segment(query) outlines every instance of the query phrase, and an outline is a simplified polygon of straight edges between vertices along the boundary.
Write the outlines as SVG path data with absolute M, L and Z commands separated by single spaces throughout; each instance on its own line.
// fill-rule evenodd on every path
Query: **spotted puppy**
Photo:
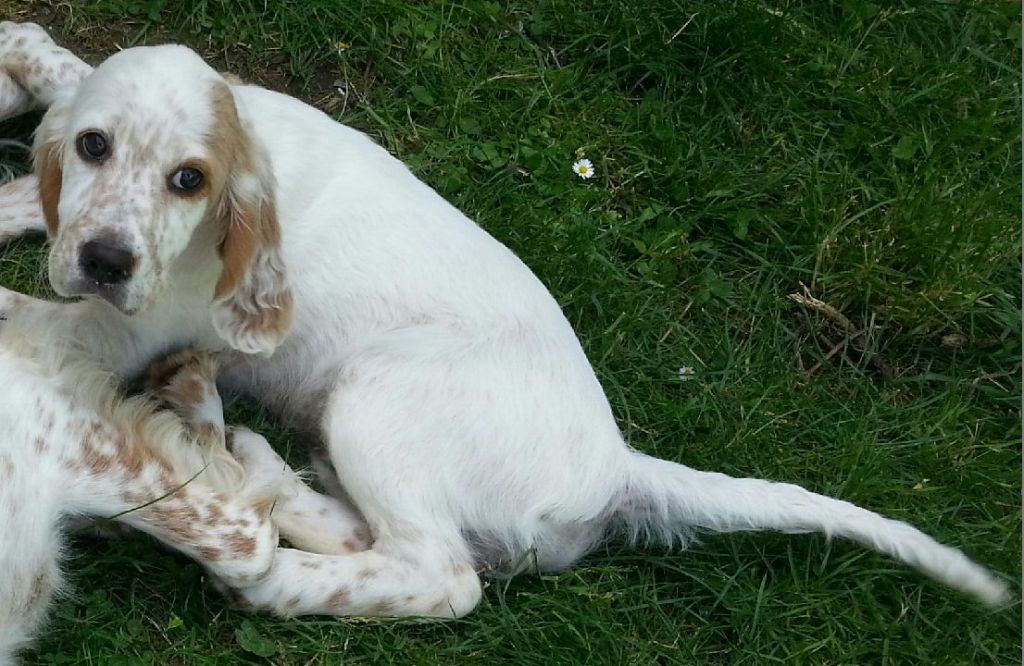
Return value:
M 145 532 L 200 562 L 213 576 L 230 586 L 244 588 L 268 574 L 277 544 L 277 533 L 268 516 L 275 496 L 265 474 L 258 483 L 246 483 L 241 468 L 225 450 L 219 398 L 212 386 L 212 364 L 203 357 L 181 358 L 176 366 L 166 366 L 161 396 L 185 417 L 157 408 L 154 401 L 143 397 L 123 398 L 107 375 L 84 357 L 44 333 L 13 330 L 12 324 L 0 322 L 0 373 L 6 387 L 0 411 L 0 535 L 0 666 L 12 664 L 40 627 L 50 600 L 61 586 L 60 557 L 68 520 L 82 515 L 110 518 Z M 258 436 L 243 431 L 244 439 L 255 440 Z

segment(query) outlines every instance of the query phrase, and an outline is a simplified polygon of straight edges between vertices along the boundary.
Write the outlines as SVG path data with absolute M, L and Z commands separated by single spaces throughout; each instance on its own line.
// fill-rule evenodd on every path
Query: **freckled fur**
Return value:
M 62 590 L 59 566 L 64 542 L 61 530 L 67 516 L 110 517 L 148 533 L 203 563 L 216 577 L 239 585 L 259 579 L 268 572 L 278 538 L 272 524 L 258 509 L 274 490 L 265 486 L 248 486 L 208 465 L 206 460 L 224 446 L 222 428 L 217 439 L 193 439 L 190 428 L 175 414 L 157 410 L 156 403 L 144 397 L 124 398 L 109 374 L 96 367 L 93 361 L 44 329 L 24 330 L 15 322 L 1 322 L 0 327 L 0 375 L 18 389 L 5 394 L 0 409 L 0 535 L 0 664 L 11 664 L 15 654 L 26 646 L 41 626 L 51 599 Z

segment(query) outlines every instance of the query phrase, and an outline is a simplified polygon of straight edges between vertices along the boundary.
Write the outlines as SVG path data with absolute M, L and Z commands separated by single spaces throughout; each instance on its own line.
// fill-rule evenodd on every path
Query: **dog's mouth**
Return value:
M 67 298 L 85 297 L 98 299 L 104 301 L 125 315 L 134 315 L 139 309 L 137 299 L 133 297 L 130 280 L 116 284 L 105 283 L 79 274 L 74 276 L 70 280 L 50 279 L 51 285 L 60 296 Z
M 135 314 L 138 308 L 128 303 L 127 290 L 123 285 L 109 285 L 101 283 L 93 283 L 93 288 L 80 294 L 84 296 L 92 296 L 97 297 L 105 301 L 124 314 L 129 316 Z

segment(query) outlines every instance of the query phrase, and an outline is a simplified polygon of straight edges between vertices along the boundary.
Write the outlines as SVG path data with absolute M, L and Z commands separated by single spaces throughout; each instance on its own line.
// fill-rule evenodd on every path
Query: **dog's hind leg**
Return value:
M 467 559 L 453 557 L 448 545 L 439 541 L 418 540 L 411 532 L 400 540 L 375 543 L 372 549 L 348 555 L 323 555 L 283 548 L 278 550 L 270 574 L 257 584 L 226 593 L 244 607 L 270 611 L 283 616 L 309 615 L 460 618 L 473 610 L 481 598 L 482 590 L 479 578 Z
M 315 553 L 342 555 L 366 550 L 370 545 L 369 532 L 359 512 L 347 502 L 334 496 L 317 493 L 306 485 L 303 481 L 271 447 L 264 437 L 243 428 L 235 428 L 231 434 L 231 452 L 244 468 L 249 483 L 277 487 L 279 491 L 278 500 L 272 509 L 271 518 L 283 537 L 296 547 Z

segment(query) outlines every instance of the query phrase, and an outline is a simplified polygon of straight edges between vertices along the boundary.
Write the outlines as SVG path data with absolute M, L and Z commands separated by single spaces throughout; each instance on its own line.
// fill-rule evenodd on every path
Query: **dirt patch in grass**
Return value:
M 282 53 L 261 53 L 245 46 L 227 47 L 213 47 L 198 36 L 184 33 L 140 18 L 122 17 L 105 22 L 81 20 L 68 5 L 44 0 L 13 2 L 9 0 L 0 0 L 0 15 L 14 22 L 33 22 L 45 27 L 59 44 L 69 49 L 89 64 L 96 65 L 116 51 L 134 46 L 168 43 L 182 43 L 195 50 L 216 69 L 237 75 L 245 81 L 300 97 L 327 112 L 337 107 L 334 83 L 339 76 L 329 67 L 318 68 L 302 82 L 289 74 L 287 56 Z

